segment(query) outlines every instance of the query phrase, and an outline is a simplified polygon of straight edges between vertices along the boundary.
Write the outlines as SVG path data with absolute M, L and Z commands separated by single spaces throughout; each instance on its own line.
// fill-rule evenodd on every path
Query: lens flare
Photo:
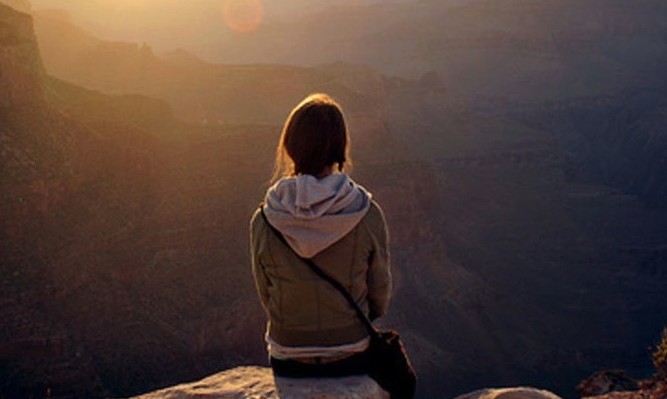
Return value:
M 263 20 L 264 14 L 264 8 L 261 0 L 226 0 L 223 9 L 223 15 L 225 23 L 231 30 L 242 33 L 252 32 L 259 27 Z

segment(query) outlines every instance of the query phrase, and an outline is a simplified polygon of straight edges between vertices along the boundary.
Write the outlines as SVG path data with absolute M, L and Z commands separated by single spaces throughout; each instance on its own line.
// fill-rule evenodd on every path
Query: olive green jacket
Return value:
M 268 317 L 267 332 L 272 339 L 283 346 L 299 347 L 310 346 L 331 346 L 353 343 L 365 338 L 368 334 L 355 312 L 343 296 L 327 282 L 317 275 L 288 247 L 279 239 L 257 209 L 251 220 L 250 237 L 252 268 L 259 297 Z M 386 314 L 391 294 L 392 280 L 389 261 L 388 238 L 385 220 L 381 208 L 373 201 L 368 211 L 351 231 L 341 239 L 311 258 L 318 266 L 346 287 L 359 306 L 373 319 Z

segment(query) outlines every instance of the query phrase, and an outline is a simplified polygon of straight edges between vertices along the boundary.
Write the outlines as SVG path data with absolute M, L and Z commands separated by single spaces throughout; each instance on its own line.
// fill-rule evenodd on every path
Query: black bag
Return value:
M 374 328 L 375 334 L 371 336 L 371 340 L 368 352 L 370 356 L 371 368 L 369 374 L 384 390 L 390 393 L 391 399 L 410 399 L 414 397 L 416 386 L 416 375 L 408 357 L 403 343 L 398 333 L 394 330 L 384 330 L 380 331 Z
M 367 351 L 370 359 L 370 365 L 369 376 L 375 380 L 382 388 L 390 394 L 391 399 L 413 399 L 416 388 L 416 374 L 409 359 L 403 343 L 398 333 L 394 330 L 379 330 L 375 328 L 365 313 L 361 310 L 352 297 L 340 283 L 321 269 L 310 259 L 302 257 L 295 252 L 296 256 L 306 263 L 316 274 L 328 282 L 344 296 L 368 331 L 370 338 L 370 344 Z M 262 216 L 267 224 L 287 247 L 291 248 L 281 233 L 274 227 L 268 221 L 262 207 L 260 207 Z

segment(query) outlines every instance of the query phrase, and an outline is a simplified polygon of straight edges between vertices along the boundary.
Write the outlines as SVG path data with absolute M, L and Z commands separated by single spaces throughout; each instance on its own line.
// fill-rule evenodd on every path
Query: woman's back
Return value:
M 385 314 L 390 299 L 391 283 L 386 223 L 379 205 L 371 200 L 372 196 L 344 172 L 345 165 L 349 165 L 349 137 L 340 105 L 326 95 L 316 94 L 308 97 L 293 109 L 285 123 L 277 149 L 275 183 L 266 193 L 264 206 L 251 219 L 251 247 L 252 267 L 259 296 L 268 318 L 266 340 L 273 370 L 277 375 L 301 377 L 308 376 L 337 376 L 368 373 L 369 332 L 354 309 L 344 296 L 310 268 L 303 258 L 313 259 L 318 268 L 343 286 L 363 312 L 372 319 Z
M 357 341 L 367 336 L 367 331 L 343 296 L 302 262 L 291 249 L 285 246 L 266 223 L 258 210 L 253 217 L 251 224 L 251 243 L 254 259 L 256 282 L 270 322 L 269 335 L 280 344 L 288 346 L 303 346 L 316 345 L 320 346 L 339 345 Z M 375 318 L 384 314 L 388 307 L 391 290 L 391 277 L 388 261 L 387 236 L 383 214 L 378 205 L 372 202 L 368 210 L 351 231 L 312 258 L 319 267 L 342 284 L 365 312 Z

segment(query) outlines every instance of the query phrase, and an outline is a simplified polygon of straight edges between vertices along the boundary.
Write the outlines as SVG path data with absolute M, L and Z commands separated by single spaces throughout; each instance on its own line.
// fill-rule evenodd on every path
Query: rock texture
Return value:
M 389 395 L 378 386 L 373 380 L 366 376 L 350 377 L 338 379 L 291 379 L 274 377 L 270 369 L 263 367 L 240 367 L 216 374 L 199 381 L 171 387 L 132 398 L 133 399 L 291 399 L 389 399 Z M 562 399 L 549 391 L 526 387 L 497 389 L 485 389 L 459 396 L 455 399 Z
M 194 398 L 203 399 L 207 398 L 224 399 L 315 399 L 389 399 L 388 395 L 370 377 L 358 376 L 336 379 L 297 379 L 275 378 L 269 368 L 259 367 L 241 367 L 219 373 L 196 382 L 176 386 L 135 397 L 135 399 L 187 399 Z
M 560 397 L 548 391 L 525 387 L 519 387 L 515 388 L 493 389 L 486 389 L 480 390 L 457 397 L 456 399 L 561 399 Z
M 582 381 L 577 387 L 578 392 L 580 397 L 586 397 L 597 396 L 613 392 L 630 391 L 635 391 L 639 389 L 638 382 L 626 375 L 626 373 L 622 370 L 602 370 L 594 373 Z
M 603 395 L 592 397 L 583 397 L 581 398 L 594 399 L 662 399 L 667 398 L 667 381 L 663 382 L 657 382 L 652 385 L 636 391 L 618 392 L 613 392 Z
M 0 107 L 5 107 L 14 104 L 32 104 L 41 97 L 41 88 L 39 84 L 39 79 L 43 72 L 40 55 L 32 25 L 32 21 L 29 15 L 18 12 L 6 5 L 0 4 Z
M 33 10 L 32 9 L 30 2 L 27 0 L 0 0 L 0 3 L 5 4 L 13 8 L 18 11 L 25 13 L 29 13 Z

